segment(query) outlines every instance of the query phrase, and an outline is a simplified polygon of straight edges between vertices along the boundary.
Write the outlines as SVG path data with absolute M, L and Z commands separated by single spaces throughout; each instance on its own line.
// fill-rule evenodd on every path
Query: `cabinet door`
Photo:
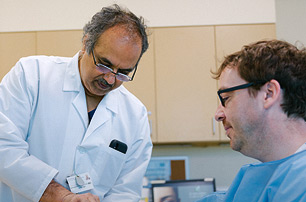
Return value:
M 71 57 L 75 55 L 82 47 L 82 34 L 83 36 L 82 30 L 70 30 L 68 31 L 41 31 L 37 32 L 37 54 L 40 55 L 47 55 L 62 56 Z
M 183 142 L 214 141 L 219 140 L 218 131 L 213 130 L 213 119 L 217 104 L 216 88 L 217 84 L 215 80 L 211 78 L 210 70 L 214 70 L 216 65 L 215 62 L 215 50 L 214 27 L 174 27 L 172 28 L 155 28 L 154 32 L 156 75 L 157 118 L 157 139 L 158 143 L 174 142 L 178 143 Z
M 156 142 L 156 101 L 155 80 L 154 57 L 154 46 L 153 39 L 154 34 L 153 30 L 150 30 L 149 41 L 149 49 L 145 52 L 140 61 L 133 81 L 124 83 L 124 86 L 138 98 L 143 102 L 146 107 L 148 111 L 148 116 L 151 129 L 151 137 L 153 142 Z
M 275 24 L 261 24 L 259 25 L 236 25 L 216 26 L 216 42 L 217 62 L 217 66 L 219 67 L 225 56 L 240 50 L 242 46 L 259 40 L 268 39 L 276 39 L 276 31 Z M 225 130 L 223 128 L 222 124 L 219 124 L 221 133 L 221 140 L 229 140 L 225 134 Z
M 36 33 L 34 32 L 26 32 L 22 33 L 0 33 L 0 62 L 1 60 L 0 67 L 0 81 L 1 81 L 4 75 L 15 65 L 18 60 L 22 57 L 33 55 L 35 55 L 36 51 Z

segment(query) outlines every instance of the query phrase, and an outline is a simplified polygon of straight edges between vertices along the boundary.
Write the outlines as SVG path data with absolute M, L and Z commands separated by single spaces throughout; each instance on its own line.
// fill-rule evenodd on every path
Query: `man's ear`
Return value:
M 265 95 L 264 106 L 266 109 L 269 108 L 276 103 L 281 101 L 281 88 L 279 82 L 273 79 L 271 81 L 267 82 L 264 86 Z

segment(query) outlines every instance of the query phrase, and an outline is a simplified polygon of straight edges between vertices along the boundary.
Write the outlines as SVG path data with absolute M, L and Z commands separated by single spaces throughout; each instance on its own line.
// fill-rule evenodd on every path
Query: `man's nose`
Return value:
M 223 109 L 223 107 L 220 103 L 215 113 L 215 120 L 218 121 L 223 121 L 225 119 L 225 115 Z
M 116 75 L 114 73 L 110 72 L 108 74 L 107 72 L 104 76 L 105 81 L 106 80 L 108 84 L 113 85 L 114 84 L 116 79 Z

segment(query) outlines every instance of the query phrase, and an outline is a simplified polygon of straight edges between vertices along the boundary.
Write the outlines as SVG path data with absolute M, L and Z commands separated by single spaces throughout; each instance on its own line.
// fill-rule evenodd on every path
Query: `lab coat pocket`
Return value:
M 124 154 L 112 148 L 104 146 L 102 146 L 94 163 L 92 169 L 94 184 L 101 186 L 112 187 L 115 183 L 124 165 L 126 157 L 126 154 Z

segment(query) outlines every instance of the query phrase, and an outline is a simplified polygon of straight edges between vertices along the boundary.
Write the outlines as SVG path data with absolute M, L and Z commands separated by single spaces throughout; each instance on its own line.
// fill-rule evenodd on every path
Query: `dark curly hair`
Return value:
M 136 37 L 140 37 L 142 40 L 142 49 L 140 58 L 144 52 L 148 49 L 148 40 L 146 31 L 147 27 L 144 23 L 144 19 L 141 17 L 138 18 L 137 16 L 128 10 L 121 9 L 116 3 L 113 6 L 107 7 L 102 8 L 102 10 L 94 15 L 91 20 L 91 21 L 86 24 L 83 29 L 83 40 L 86 36 L 85 46 L 86 52 L 90 55 L 94 47 L 101 34 L 108 29 L 113 27 L 117 25 L 124 26 L 131 36 Z
M 219 79 L 221 74 L 226 67 L 237 68 L 241 78 L 249 82 L 262 81 L 269 81 L 273 79 L 278 81 L 283 91 L 283 100 L 281 107 L 288 117 L 298 117 L 303 118 L 306 122 L 306 49 L 304 48 L 299 49 L 293 45 L 287 42 L 278 40 L 268 40 L 264 41 L 260 41 L 244 46 L 241 50 L 226 57 L 224 61 L 216 72 L 213 73 L 215 79 Z M 263 84 L 261 84 L 250 87 L 250 93 L 255 96 L 257 92 Z

